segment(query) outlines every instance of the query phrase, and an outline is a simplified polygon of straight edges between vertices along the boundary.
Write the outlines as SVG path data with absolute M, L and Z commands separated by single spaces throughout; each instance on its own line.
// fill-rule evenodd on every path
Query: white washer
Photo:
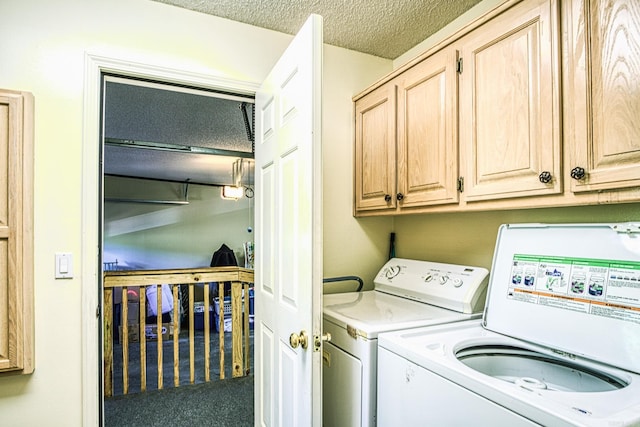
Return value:
M 414 328 L 427 325 L 457 322 L 480 317 L 484 305 L 489 272 L 484 268 L 393 258 L 384 265 L 374 280 L 374 291 L 323 295 L 324 333 L 331 333 L 331 341 L 323 345 L 323 425 L 334 427 L 376 426 L 376 407 L 377 338 L 379 333 Z
M 379 335 L 378 414 L 380 426 L 444 425 L 449 426 L 487 425 L 496 426 L 640 426 L 640 224 L 621 223 L 617 224 L 502 225 L 499 230 L 485 310 L 483 319 Z

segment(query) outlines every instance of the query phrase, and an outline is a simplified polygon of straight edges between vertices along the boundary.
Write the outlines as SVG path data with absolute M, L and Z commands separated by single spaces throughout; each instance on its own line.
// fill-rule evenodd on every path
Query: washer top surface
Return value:
M 483 328 L 480 321 L 474 320 L 405 331 L 398 331 L 382 334 L 378 338 L 379 347 L 386 349 L 525 417 L 543 425 L 576 425 L 593 426 L 616 425 L 639 425 L 640 418 L 640 375 L 631 372 L 595 362 L 490 331 Z
M 323 309 L 324 319 L 344 328 L 355 328 L 360 336 L 371 339 L 377 338 L 378 333 L 438 324 L 448 322 L 455 322 L 475 318 L 479 318 L 481 314 L 467 314 L 391 295 L 378 291 L 365 291 L 324 295 Z

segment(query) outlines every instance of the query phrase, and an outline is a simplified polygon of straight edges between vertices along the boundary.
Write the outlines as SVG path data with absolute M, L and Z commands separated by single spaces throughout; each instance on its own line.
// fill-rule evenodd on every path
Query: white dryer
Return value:
M 537 224 L 503 225 L 499 230 L 485 310 L 482 320 L 383 334 L 379 335 L 378 391 L 378 417 L 380 426 L 444 425 L 449 426 L 639 426 L 640 419 L 640 224 L 621 223 L 617 224 Z
M 374 279 L 374 290 L 324 295 L 323 304 L 323 331 L 331 334 L 331 341 L 323 345 L 323 422 L 324 426 L 339 427 L 376 426 L 376 395 L 377 339 L 379 333 L 416 328 L 421 326 L 463 321 L 480 317 L 484 306 L 489 272 L 484 268 L 393 258 L 385 264 Z

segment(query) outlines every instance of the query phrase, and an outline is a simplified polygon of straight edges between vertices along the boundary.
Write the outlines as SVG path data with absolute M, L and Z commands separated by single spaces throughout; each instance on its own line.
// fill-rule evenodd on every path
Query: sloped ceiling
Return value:
M 315 13 L 323 16 L 324 32 L 324 42 L 333 45 L 389 59 L 395 59 L 442 28 L 482 0 L 292 0 L 154 0 L 159 2 L 293 35 L 297 32 L 310 14 Z

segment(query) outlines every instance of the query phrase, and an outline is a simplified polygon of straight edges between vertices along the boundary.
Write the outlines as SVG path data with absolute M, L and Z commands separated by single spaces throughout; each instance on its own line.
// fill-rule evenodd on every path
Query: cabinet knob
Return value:
M 544 172 L 540 173 L 539 178 L 540 182 L 546 184 L 552 181 L 552 177 L 551 173 L 547 171 L 542 171 Z
M 584 179 L 586 175 L 586 172 L 584 168 L 580 167 L 576 167 L 571 170 L 571 176 L 573 179 L 580 180 Z
M 396 198 L 399 201 L 403 200 L 404 196 L 402 193 L 397 193 Z
M 392 199 L 391 195 L 387 194 L 386 194 L 384 198 L 385 202 L 387 202 L 387 203 L 391 201 Z

